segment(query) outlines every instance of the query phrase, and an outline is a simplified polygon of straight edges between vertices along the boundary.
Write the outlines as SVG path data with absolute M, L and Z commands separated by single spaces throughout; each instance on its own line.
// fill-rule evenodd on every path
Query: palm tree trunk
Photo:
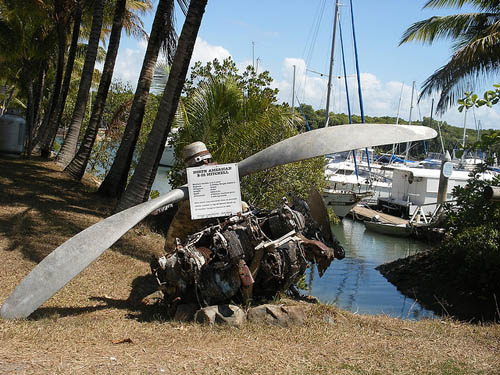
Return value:
M 74 21 L 72 34 L 72 38 L 68 55 L 61 91 L 56 106 L 49 119 L 48 129 L 44 141 L 44 147 L 48 148 L 48 150 L 51 150 L 61 122 L 67 97 L 69 90 L 78 44 L 82 14 L 82 7 L 79 1 L 77 1 L 74 11 Z
M 156 12 L 147 48 L 139 78 L 134 98 L 123 137 L 110 170 L 100 186 L 98 191 L 101 195 L 114 198 L 119 196 L 124 190 L 134 151 L 140 131 L 154 71 L 160 49 L 163 41 L 168 34 L 169 30 L 173 26 L 171 22 L 173 15 L 173 0 L 160 0 Z
M 27 146 L 25 152 L 25 154 L 28 159 L 31 157 L 32 145 L 32 138 L 34 126 L 34 106 L 33 83 L 33 79 L 30 78 L 27 83 L 28 83 L 27 88 L 28 95 L 27 100 L 27 107 L 26 124 Z
M 38 129 L 39 118 L 40 119 L 39 113 L 43 97 L 43 91 L 45 87 L 46 76 L 48 68 L 48 65 L 46 61 L 41 63 L 39 75 L 36 86 L 34 101 L 34 128 L 32 132 L 35 136 Z
M 198 32 L 206 5 L 208 0 L 192 0 L 181 33 L 169 77 L 152 130 L 148 137 L 145 147 L 130 183 L 118 204 L 117 211 L 121 211 L 147 200 L 151 189 L 168 135 L 170 131 L 186 76 Z
M 14 85 L 10 91 L 8 98 L 4 107 L 5 108 L 9 108 L 11 102 L 14 96 L 14 91 L 15 93 L 16 88 Z
M 66 166 L 71 161 L 75 154 L 77 146 L 80 129 L 82 124 L 85 112 L 87 99 L 88 99 L 97 53 L 103 18 L 103 0 L 94 0 L 94 12 L 88 46 L 78 92 L 76 102 L 67 136 L 59 153 L 56 159 L 56 163 Z
M 36 143 L 39 143 L 42 157 L 47 158 L 50 153 L 48 142 L 48 137 L 50 128 L 50 120 L 57 106 L 58 99 L 59 100 L 64 68 L 64 57 L 66 49 L 66 37 L 65 33 L 59 32 L 58 35 L 58 58 L 56 70 L 56 74 L 53 88 L 52 97 L 49 105 L 48 110 L 45 114 L 44 122 L 42 125 L 41 133 Z
M 76 180 L 80 180 L 85 172 L 92 149 L 95 142 L 98 130 L 102 117 L 107 97 L 113 74 L 117 54 L 119 49 L 120 39 L 123 23 L 123 19 L 126 8 L 126 0 L 117 0 L 115 10 L 112 29 L 109 41 L 109 45 L 97 94 L 93 107 L 89 124 L 87 127 L 83 141 L 76 155 L 64 171 Z
M 53 115 L 58 103 L 63 77 L 65 55 L 66 51 L 68 18 L 65 5 L 68 5 L 62 0 L 55 0 L 54 4 L 56 27 L 58 42 L 58 57 L 54 89 L 54 95 L 50 113 L 49 114 L 47 126 L 44 130 L 43 138 L 41 140 L 40 148 L 42 157 L 48 157 L 50 153 L 51 144 L 49 145 L 49 141 L 51 122 L 50 120 Z

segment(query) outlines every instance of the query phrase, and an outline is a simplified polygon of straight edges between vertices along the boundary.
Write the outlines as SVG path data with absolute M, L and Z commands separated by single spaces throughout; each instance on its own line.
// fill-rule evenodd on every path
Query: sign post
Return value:
M 191 217 L 193 220 L 233 215 L 242 211 L 240 186 L 238 166 L 235 162 L 231 164 L 223 164 L 194 167 L 186 169 L 188 182 Z
M 453 165 L 451 162 L 451 158 L 447 150 L 444 160 L 442 160 L 440 178 L 439 182 L 437 200 L 437 204 L 443 204 L 447 199 L 448 181 L 451 176 L 453 172 Z

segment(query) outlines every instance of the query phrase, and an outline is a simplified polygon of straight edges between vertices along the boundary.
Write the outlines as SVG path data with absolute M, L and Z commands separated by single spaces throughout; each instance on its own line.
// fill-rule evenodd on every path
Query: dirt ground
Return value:
M 308 319 L 304 325 L 285 328 L 248 323 L 241 328 L 166 321 L 158 308 L 145 306 L 140 303 L 141 298 L 153 290 L 154 283 L 149 274 L 149 261 L 153 253 L 162 253 L 164 238 L 139 224 L 27 319 L 13 320 L 0 320 L 0 374 L 105 374 L 109 373 L 138 374 L 185 373 L 210 374 L 305 374 L 320 373 L 353 374 L 500 374 L 500 324 L 470 324 L 447 319 L 422 320 L 418 322 L 401 320 L 385 316 L 361 316 L 326 305 L 308 305 Z M 89 179 L 83 185 L 64 176 L 54 164 L 39 160 L 26 161 L 0 158 L 0 305 L 39 261 L 67 239 L 111 213 L 113 202 L 106 201 L 93 194 L 96 185 Z

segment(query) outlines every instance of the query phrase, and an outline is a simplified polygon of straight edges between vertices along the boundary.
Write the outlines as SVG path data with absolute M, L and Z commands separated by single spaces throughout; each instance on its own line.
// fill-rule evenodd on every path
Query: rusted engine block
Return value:
M 172 252 L 152 261 L 151 270 L 158 283 L 159 289 L 163 294 L 163 302 L 174 307 L 179 304 L 196 304 L 201 307 L 232 302 L 243 303 L 272 298 L 279 292 L 297 293 L 295 285 L 304 274 L 310 263 L 316 263 L 320 277 L 335 258 L 344 258 L 344 249 L 334 237 L 327 241 L 323 237 L 318 225 L 311 216 L 307 204 L 302 201 L 296 201 L 292 207 L 285 198 L 277 210 L 267 211 L 255 209 L 219 221 L 190 236 L 182 243 L 178 238 L 176 247 Z

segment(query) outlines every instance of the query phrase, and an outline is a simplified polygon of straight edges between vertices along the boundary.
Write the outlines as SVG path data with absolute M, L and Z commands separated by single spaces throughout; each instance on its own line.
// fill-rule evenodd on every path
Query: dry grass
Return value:
M 384 316 L 360 316 L 328 306 L 310 306 L 308 322 L 302 326 L 286 328 L 249 324 L 240 329 L 163 321 L 159 310 L 139 304 L 140 298 L 147 294 L 153 283 L 149 277 L 148 260 L 153 253 L 162 251 L 164 239 L 140 226 L 130 231 L 127 235 L 39 309 L 29 319 L 13 321 L 0 320 L 0 374 L 98 374 L 115 373 L 136 374 L 187 373 L 210 374 L 276 374 L 324 373 L 347 374 L 500 374 L 500 325 L 474 325 L 447 320 L 404 321 Z M 0 159 L 0 304 L 4 301 L 14 288 L 36 263 L 68 238 L 109 214 L 113 205 L 91 194 L 95 187 L 89 182 L 82 185 L 68 179 L 53 165 L 47 162 Z

